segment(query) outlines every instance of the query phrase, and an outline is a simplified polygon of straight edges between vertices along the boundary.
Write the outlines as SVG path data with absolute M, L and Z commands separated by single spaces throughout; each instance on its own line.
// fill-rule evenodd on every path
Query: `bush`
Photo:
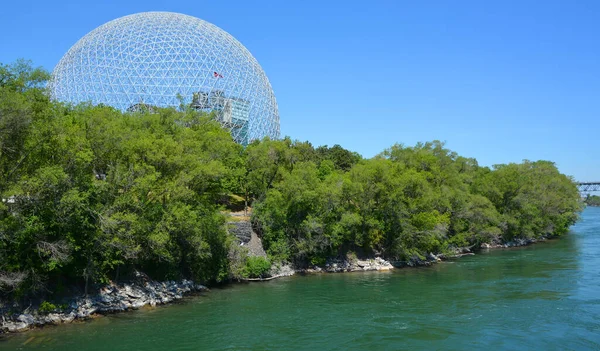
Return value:
M 57 306 L 56 305 L 52 303 L 47 301 L 43 301 L 40 305 L 39 309 L 37 310 L 41 313 L 45 313 L 44 314 L 52 312 L 56 310 L 57 308 Z
M 236 240 L 231 240 L 229 247 L 228 255 L 229 265 L 229 278 L 231 279 L 238 280 L 246 278 L 247 270 L 246 266 L 248 258 L 248 249 L 244 246 L 240 246 Z
M 357 254 L 356 253 L 352 251 L 348 251 L 346 255 L 346 258 L 348 262 L 352 263 L 356 263 L 358 260 Z
M 245 275 L 249 278 L 263 278 L 267 276 L 271 268 L 271 264 L 269 260 L 263 257 L 257 256 L 253 256 L 247 258 L 245 269 Z
M 313 266 L 323 267 L 326 263 L 326 258 L 323 256 L 314 256 L 310 258 L 310 265 Z

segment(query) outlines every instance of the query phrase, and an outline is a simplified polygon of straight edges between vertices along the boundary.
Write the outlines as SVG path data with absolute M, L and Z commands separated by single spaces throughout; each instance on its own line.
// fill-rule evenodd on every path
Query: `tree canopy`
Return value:
M 300 266 L 323 263 L 325 259 L 352 251 L 362 255 L 378 255 L 395 260 L 408 260 L 461 247 L 476 247 L 482 243 L 564 234 L 577 219 L 582 206 L 573 180 L 559 172 L 553 162 L 541 161 L 482 167 L 475 160 L 457 155 L 438 141 L 417 144 L 414 148 L 396 144 L 370 160 L 337 145 L 314 147 L 309 143 L 287 139 L 254 141 L 244 149 L 209 115 L 194 111 L 156 108 L 145 112 L 125 113 L 106 106 L 68 105 L 49 100 L 43 88 L 49 74 L 22 60 L 12 65 L 0 65 L 0 281 L 0 294 L 17 296 L 58 292 L 75 283 L 85 287 L 110 281 L 135 268 L 140 269 L 159 280 L 185 277 L 203 281 L 222 281 L 232 275 L 231 248 L 233 240 L 227 229 L 222 199 L 233 194 L 244 197 L 253 206 L 252 221 L 271 260 L 248 262 L 247 275 L 262 276 L 267 262 L 288 261 Z

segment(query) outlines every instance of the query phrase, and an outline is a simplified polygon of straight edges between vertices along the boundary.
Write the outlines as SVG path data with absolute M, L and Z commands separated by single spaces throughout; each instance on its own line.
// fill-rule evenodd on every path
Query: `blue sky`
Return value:
M 124 15 L 145 11 L 173 11 L 199 17 L 220 27 L 241 41 L 255 56 L 269 77 L 279 104 L 282 134 L 318 145 L 340 144 L 369 158 L 397 142 L 412 146 L 419 141 L 441 140 L 461 155 L 477 158 L 482 165 L 543 159 L 556 162 L 561 171 L 582 181 L 600 181 L 600 20 L 600 1 L 336 1 L 189 1 L 185 0 L 53 1 L 30 0 L 23 4 L 13 1 L 3 4 L 0 14 L 0 62 L 9 63 L 18 58 L 26 58 L 50 70 L 77 40 L 99 25 Z

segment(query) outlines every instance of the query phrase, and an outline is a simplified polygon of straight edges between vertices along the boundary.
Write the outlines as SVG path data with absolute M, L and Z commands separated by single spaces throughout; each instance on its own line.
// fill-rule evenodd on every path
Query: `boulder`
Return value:
M 4 324 L 4 326 L 8 332 L 20 332 L 28 330 L 30 325 L 26 323 L 22 322 L 8 322 Z
M 17 321 L 24 323 L 29 325 L 34 324 L 35 320 L 33 316 L 30 314 L 22 314 L 17 317 Z

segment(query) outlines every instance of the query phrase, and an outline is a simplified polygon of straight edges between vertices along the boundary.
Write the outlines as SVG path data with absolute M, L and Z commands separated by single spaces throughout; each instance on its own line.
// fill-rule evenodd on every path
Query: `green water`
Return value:
M 420 269 L 403 269 L 392 272 L 337 274 L 291 277 L 264 283 L 234 285 L 212 291 L 202 296 L 190 298 L 179 304 L 105 317 L 90 322 L 49 328 L 8 337 L 0 341 L 0 349 L 87 350 L 283 350 L 341 350 L 360 349 L 387 350 L 410 349 L 567 350 L 600 350 L 600 208 L 587 208 L 571 234 L 561 239 L 522 248 L 500 250 Z

